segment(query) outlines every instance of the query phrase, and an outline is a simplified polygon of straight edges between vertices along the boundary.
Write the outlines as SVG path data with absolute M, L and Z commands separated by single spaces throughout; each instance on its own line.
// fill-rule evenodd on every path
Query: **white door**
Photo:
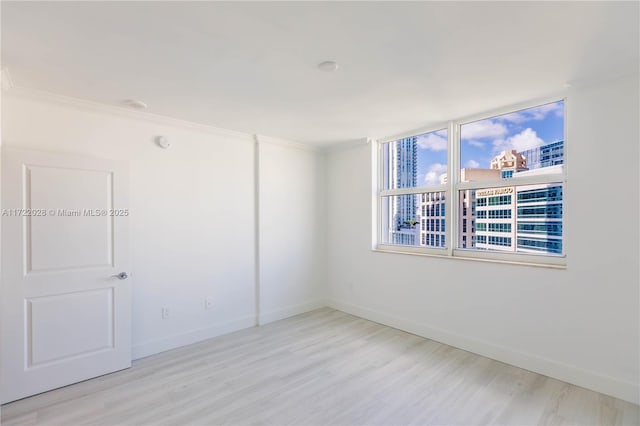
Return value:
M 0 402 L 4 403 L 131 366 L 131 281 L 127 275 L 130 265 L 128 225 L 128 163 L 95 158 L 45 152 L 2 149 L 2 255 L 0 339 Z

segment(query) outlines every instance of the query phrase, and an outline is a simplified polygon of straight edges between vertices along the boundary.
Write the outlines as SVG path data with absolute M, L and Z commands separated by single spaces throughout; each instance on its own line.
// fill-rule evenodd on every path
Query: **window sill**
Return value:
M 513 254 L 479 252 L 471 250 L 457 249 L 453 251 L 453 255 L 449 254 L 449 250 L 439 249 L 423 249 L 405 246 L 396 246 L 380 245 L 372 249 L 373 252 L 429 257 L 443 259 L 448 259 L 514 265 L 536 267 L 559 270 L 566 270 L 566 256 L 550 256 L 518 254 Z

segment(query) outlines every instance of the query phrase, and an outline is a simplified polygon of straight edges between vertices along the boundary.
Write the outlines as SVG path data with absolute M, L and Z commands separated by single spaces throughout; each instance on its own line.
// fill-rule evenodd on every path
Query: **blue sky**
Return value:
M 461 167 L 474 168 L 489 168 L 490 160 L 502 151 L 513 149 L 520 151 L 564 139 L 564 100 L 465 124 L 461 128 Z M 439 184 L 441 175 L 446 173 L 447 161 L 447 130 L 443 130 L 424 134 L 418 136 L 418 185 Z

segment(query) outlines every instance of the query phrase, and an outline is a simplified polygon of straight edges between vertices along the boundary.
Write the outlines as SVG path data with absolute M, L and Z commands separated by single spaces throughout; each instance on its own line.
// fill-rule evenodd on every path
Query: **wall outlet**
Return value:
M 161 308 L 161 315 L 162 319 L 169 319 L 170 313 L 169 307 L 165 307 L 167 306 Z
M 204 309 L 207 310 L 212 309 L 214 305 L 214 302 L 212 298 L 205 298 L 204 303 Z

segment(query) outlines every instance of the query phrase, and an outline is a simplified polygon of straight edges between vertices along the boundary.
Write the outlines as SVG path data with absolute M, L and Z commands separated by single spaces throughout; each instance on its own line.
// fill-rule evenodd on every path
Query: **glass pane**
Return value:
M 459 191 L 460 214 L 458 248 L 527 253 L 563 254 L 563 185 L 558 183 L 469 190 Z
M 445 129 L 400 139 L 384 144 L 382 153 L 383 175 L 383 189 L 411 188 L 419 186 L 436 185 L 443 183 L 447 172 L 447 130 Z
M 383 230 L 382 243 L 386 244 L 427 247 L 446 248 L 445 197 L 445 192 L 429 192 L 427 193 L 382 197 L 382 222 Z
M 472 181 L 494 179 L 508 179 L 515 175 L 522 176 L 562 172 L 564 161 L 564 101 L 551 103 L 461 125 L 461 181 Z

